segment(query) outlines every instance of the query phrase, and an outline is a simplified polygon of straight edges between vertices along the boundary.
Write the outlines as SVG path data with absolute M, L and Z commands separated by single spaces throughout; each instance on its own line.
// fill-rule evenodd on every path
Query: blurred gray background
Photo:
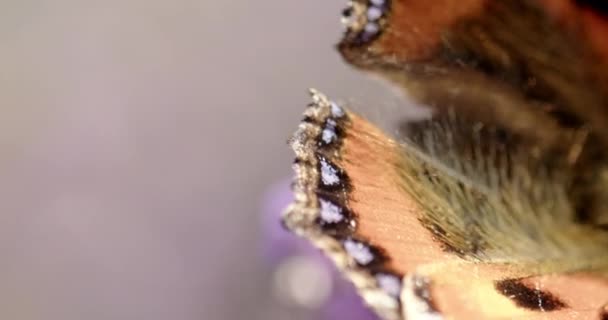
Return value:
M 306 88 L 314 86 L 360 108 L 386 96 L 380 86 L 346 66 L 332 47 L 341 34 L 339 16 L 344 0 L 272 0 L 260 1 L 156 0 L 56 1 L 7 0 L 0 2 L 0 255 L 0 319 L 89 319 L 286 319 L 284 309 L 270 292 L 272 272 L 260 254 L 262 200 L 267 188 L 277 181 L 291 177 L 292 154 L 286 143 L 308 101 Z M 373 112 L 368 117 L 381 117 Z

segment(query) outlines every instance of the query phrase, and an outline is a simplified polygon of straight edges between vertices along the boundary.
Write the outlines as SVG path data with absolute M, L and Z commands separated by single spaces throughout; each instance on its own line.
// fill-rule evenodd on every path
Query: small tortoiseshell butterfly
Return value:
M 369 122 L 313 89 L 313 100 L 290 144 L 296 153 L 294 190 L 295 200 L 285 213 L 284 224 L 295 233 L 305 237 L 327 254 L 358 289 L 365 302 L 384 319 L 608 319 L 608 193 L 608 0 L 352 0 L 342 14 L 346 30 L 337 48 L 345 60 L 354 67 L 382 77 L 433 112 L 427 119 L 399 123 L 398 135 L 389 137 Z

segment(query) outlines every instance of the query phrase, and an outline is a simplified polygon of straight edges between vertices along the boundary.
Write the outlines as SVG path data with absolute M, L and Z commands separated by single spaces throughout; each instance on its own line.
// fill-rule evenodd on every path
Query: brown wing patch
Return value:
M 425 60 L 437 50 L 441 41 L 442 31 L 448 28 L 454 23 L 464 17 L 478 14 L 486 0 L 463 0 L 459 1 L 445 0 L 423 1 L 383 0 L 383 18 L 379 26 L 378 36 L 368 39 L 370 41 L 361 41 L 358 35 L 361 28 L 353 27 L 347 24 L 347 30 L 342 41 L 338 44 L 338 48 L 346 60 L 357 66 L 366 68 L 385 64 L 385 57 L 390 57 L 390 63 L 400 63 L 415 60 Z M 367 22 L 368 9 L 373 6 L 374 1 L 364 0 L 353 0 L 352 3 L 357 10 L 353 10 L 354 20 Z
M 381 244 L 382 249 L 391 253 L 390 267 L 403 274 L 419 265 L 454 258 L 454 256 L 446 254 L 442 249 L 440 243 L 434 240 L 430 232 L 423 227 L 418 220 L 420 208 L 412 198 L 400 188 L 397 164 L 401 156 L 398 144 L 384 135 L 380 130 L 356 115 L 350 114 L 351 124 L 347 132 L 339 163 L 349 175 L 354 187 L 349 196 L 349 204 L 353 211 L 360 214 L 357 221 L 357 233 L 361 238 L 370 239 L 372 243 Z
M 340 52 L 347 62 L 354 66 L 374 72 L 406 91 L 421 103 L 438 108 L 456 106 L 458 110 L 482 121 L 495 121 L 515 131 L 532 123 L 541 123 L 544 128 L 556 127 L 552 120 L 565 128 L 577 129 L 587 122 L 592 128 L 591 136 L 598 132 L 599 139 L 608 145 L 608 118 L 606 114 L 608 84 L 608 19 L 589 9 L 576 6 L 572 0 L 566 0 L 420 1 L 392 0 L 382 34 L 376 40 L 363 44 L 354 45 L 346 36 L 338 46 Z M 559 145 L 559 138 L 541 142 Z M 556 135 L 561 135 L 560 130 L 549 130 Z M 539 130 L 533 134 L 543 133 Z

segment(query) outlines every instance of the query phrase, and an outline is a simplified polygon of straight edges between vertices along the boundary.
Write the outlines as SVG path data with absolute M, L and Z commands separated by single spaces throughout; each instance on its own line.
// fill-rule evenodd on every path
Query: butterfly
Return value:
M 283 224 L 324 251 L 357 288 L 366 303 L 385 319 L 608 319 L 608 2 L 584 0 L 351 0 L 341 15 L 347 29 L 337 47 L 344 60 L 355 68 L 381 77 L 409 97 L 431 110 L 431 116 L 421 120 L 400 121 L 396 135 L 388 135 L 361 116 L 312 89 L 312 101 L 290 143 L 296 155 L 294 188 L 295 200 L 285 212 Z

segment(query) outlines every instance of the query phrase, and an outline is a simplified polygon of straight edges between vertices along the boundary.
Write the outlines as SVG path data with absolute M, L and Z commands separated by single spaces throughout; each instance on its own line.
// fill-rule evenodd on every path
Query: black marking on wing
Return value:
M 607 15 L 608 15 L 608 2 L 604 0 L 575 0 L 575 3 L 580 6 L 589 8 L 594 10 L 602 14 Z
M 531 310 L 548 312 L 562 309 L 567 307 L 566 303 L 561 300 L 548 291 L 544 291 L 534 288 L 530 288 L 519 279 L 507 279 L 505 280 L 498 281 L 494 284 L 497 291 L 512 300 L 513 300 L 516 305 L 523 308 Z

